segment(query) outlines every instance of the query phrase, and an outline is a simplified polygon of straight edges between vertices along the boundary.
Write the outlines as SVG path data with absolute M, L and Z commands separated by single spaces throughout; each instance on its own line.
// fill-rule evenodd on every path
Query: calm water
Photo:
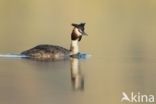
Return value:
M 29 60 L 19 59 L 15 59 L 6 58 L 8 59 L 1 58 L 0 61 L 0 102 L 4 104 L 48 104 L 52 103 L 59 104 L 65 103 L 63 104 L 94 104 L 98 102 L 99 104 L 108 103 L 112 104 L 115 103 L 120 104 L 121 94 L 123 91 L 127 93 L 134 92 L 140 92 L 143 94 L 156 94 L 155 86 L 156 87 L 155 81 L 155 77 L 156 71 L 155 73 L 156 64 L 155 66 L 156 59 L 143 59 L 146 57 L 109 57 L 97 58 L 93 56 L 89 59 L 85 60 L 79 60 L 73 59 L 65 61 L 51 62 L 38 62 Z
M 18 0 L 12 1 L 4 0 L 0 0 L 0 54 L 15 53 L 15 54 L 39 44 L 56 44 L 68 48 L 70 43 L 70 35 L 72 28 L 70 25 L 73 22 L 79 23 L 80 22 L 86 22 L 86 31 L 89 35 L 83 38 L 80 44 L 80 50 L 92 55 L 89 59 L 83 60 L 72 59 L 64 61 L 48 62 L 40 62 L 16 58 L 0 58 L 0 104 L 123 104 L 121 101 L 123 91 L 129 96 L 131 92 L 149 95 L 151 94 L 156 96 L 156 84 L 155 80 L 156 72 L 156 18 L 156 1 L 152 0 L 131 0 L 127 1 L 123 0 L 105 0 L 87 1 L 79 0 L 75 1 L 71 0 L 64 1 L 56 0 L 58 1 L 40 0 Z

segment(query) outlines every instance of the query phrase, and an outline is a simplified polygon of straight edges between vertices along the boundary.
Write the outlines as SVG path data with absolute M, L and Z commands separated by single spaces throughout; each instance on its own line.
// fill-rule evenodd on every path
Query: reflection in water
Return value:
M 84 77 L 81 72 L 80 67 L 79 59 L 75 58 L 71 58 L 70 63 L 71 61 L 71 78 L 72 86 L 74 90 L 84 90 Z
M 71 60 L 57 61 L 45 61 L 47 62 L 43 61 L 28 60 L 24 60 L 24 62 L 28 63 L 32 68 L 32 65 L 34 70 L 34 68 L 38 70 L 38 71 L 41 70 L 47 71 L 49 70 L 54 71 L 56 69 L 57 69 L 58 72 L 61 69 L 63 69 L 65 72 L 71 73 L 71 74 L 68 74 L 69 75 L 70 75 L 71 83 L 73 90 L 77 91 L 78 89 L 78 91 L 81 90 L 81 91 L 84 90 L 84 77 L 81 71 L 80 67 L 80 63 L 79 61 L 81 60 L 77 59 L 79 58 L 73 57 L 71 58 L 69 59 Z M 54 79 L 58 73 L 54 72 L 53 72 L 51 76 L 52 77 L 53 75 Z M 67 75 L 67 73 L 65 74 L 64 72 L 64 74 L 59 77 L 61 77 L 65 76 Z M 59 80 L 58 79 L 56 83 L 61 81 Z M 62 84 L 67 84 L 65 83 L 64 83 L 65 81 L 65 79 Z M 68 71 L 66 70 L 70 69 L 70 71 Z M 51 69 L 55 69 L 53 70 Z M 67 82 L 69 82 L 68 80 Z M 68 86 L 69 88 L 69 85 Z

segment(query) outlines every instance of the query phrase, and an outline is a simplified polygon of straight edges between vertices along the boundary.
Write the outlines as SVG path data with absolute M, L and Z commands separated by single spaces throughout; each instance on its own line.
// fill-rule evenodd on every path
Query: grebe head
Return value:
M 72 26 L 74 26 L 73 30 L 71 34 L 71 47 L 70 45 L 71 56 L 77 55 L 79 52 L 79 48 L 78 43 L 81 39 L 83 35 L 88 35 L 83 31 L 85 30 L 84 25 L 85 27 L 85 23 L 75 24 L 73 22 Z
M 87 35 L 84 30 L 85 30 L 84 25 L 85 27 L 85 23 L 76 24 L 74 23 L 71 25 L 75 27 L 74 28 L 71 35 L 71 40 L 77 40 L 78 39 L 80 41 L 83 35 Z

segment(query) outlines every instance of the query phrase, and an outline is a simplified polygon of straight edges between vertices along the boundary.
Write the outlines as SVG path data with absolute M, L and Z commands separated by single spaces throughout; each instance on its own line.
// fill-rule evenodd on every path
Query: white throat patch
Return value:
M 76 28 L 74 30 L 77 35 L 80 36 L 83 34 L 78 30 L 80 29 Z

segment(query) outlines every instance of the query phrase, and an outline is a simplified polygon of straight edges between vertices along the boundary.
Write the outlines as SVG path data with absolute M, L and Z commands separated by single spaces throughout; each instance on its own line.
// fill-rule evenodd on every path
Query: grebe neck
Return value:
M 78 40 L 72 40 L 71 43 L 70 47 L 71 55 L 75 55 L 79 53 L 79 51 Z

